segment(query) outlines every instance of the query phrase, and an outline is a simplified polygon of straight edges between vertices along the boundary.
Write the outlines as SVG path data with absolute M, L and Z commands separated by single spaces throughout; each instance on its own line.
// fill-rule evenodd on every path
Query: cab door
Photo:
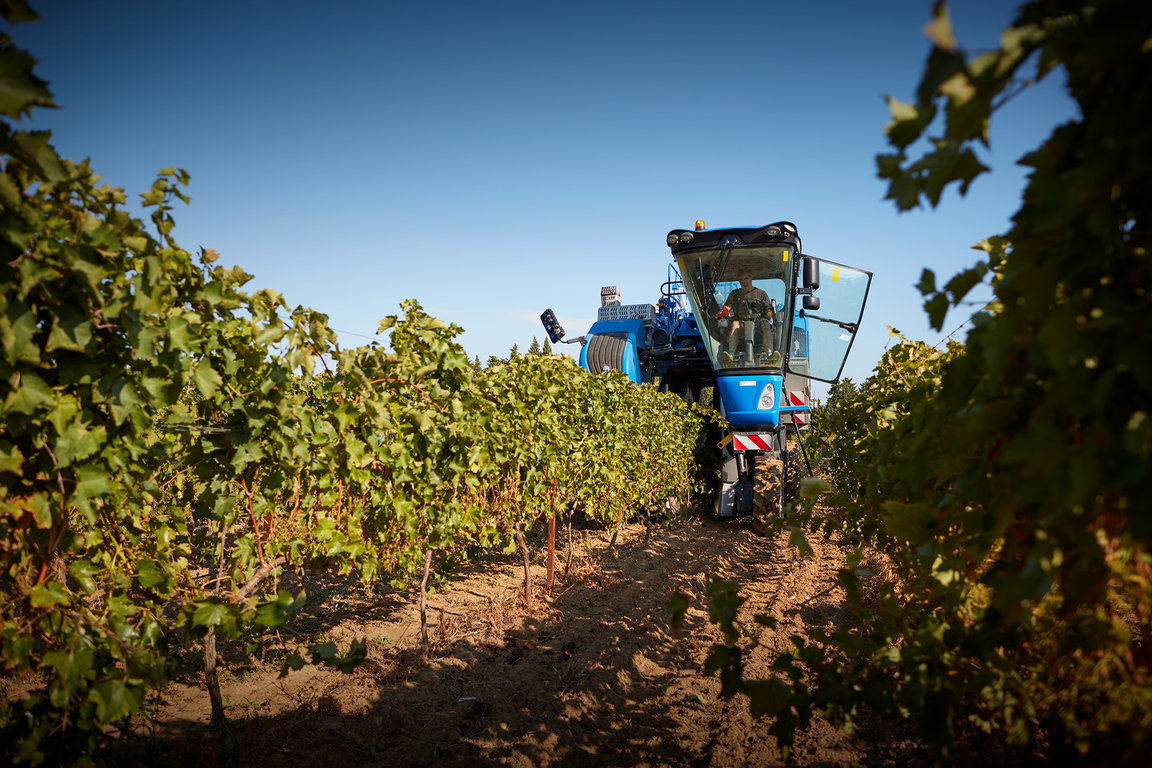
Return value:
M 815 285 L 810 285 L 811 295 L 819 300 L 819 308 L 797 310 L 794 322 L 793 343 L 786 366 L 786 372 L 833 384 L 838 380 L 860 325 L 873 273 L 861 269 L 809 256 L 801 256 L 818 262 L 818 279 Z M 814 303 L 806 300 L 799 305 Z

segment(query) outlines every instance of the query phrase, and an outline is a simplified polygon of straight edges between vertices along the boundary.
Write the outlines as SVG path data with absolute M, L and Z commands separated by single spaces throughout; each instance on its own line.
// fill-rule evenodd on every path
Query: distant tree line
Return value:
M 542 344 L 536 336 L 534 336 L 526 354 L 521 356 L 518 345 L 514 343 L 510 349 L 508 357 L 504 358 L 494 355 L 489 356 L 485 364 L 481 364 L 479 356 L 475 356 L 472 362 L 474 369 L 481 370 L 505 364 L 524 356 L 533 357 L 545 357 L 554 354 L 549 339 L 545 338 Z

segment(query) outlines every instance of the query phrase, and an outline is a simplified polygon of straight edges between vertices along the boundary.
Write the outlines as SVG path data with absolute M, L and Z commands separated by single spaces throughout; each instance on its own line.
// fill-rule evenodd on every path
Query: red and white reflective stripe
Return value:
M 738 451 L 753 450 L 771 450 L 773 437 L 772 433 L 761 433 L 757 434 L 733 434 L 733 449 Z
M 804 398 L 804 392 L 794 390 L 789 393 L 791 405 L 796 406 L 805 406 L 807 404 Z M 793 423 L 808 423 L 811 414 L 807 412 L 792 412 Z

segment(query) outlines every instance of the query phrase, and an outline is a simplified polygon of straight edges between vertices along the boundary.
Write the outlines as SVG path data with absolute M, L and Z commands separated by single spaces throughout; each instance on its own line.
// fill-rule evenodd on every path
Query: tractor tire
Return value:
M 783 467 L 783 502 L 785 505 L 799 500 L 802 474 L 801 456 L 799 449 L 790 443 L 784 452 Z
M 611 370 L 624 371 L 624 356 L 626 349 L 627 333 L 597 333 L 590 338 L 587 343 L 586 357 L 588 368 L 594 375 Z
M 769 526 L 772 519 L 782 517 L 783 513 L 783 461 L 761 454 L 756 456 L 753 478 L 753 513 L 752 528 L 758 535 L 766 535 L 769 531 Z

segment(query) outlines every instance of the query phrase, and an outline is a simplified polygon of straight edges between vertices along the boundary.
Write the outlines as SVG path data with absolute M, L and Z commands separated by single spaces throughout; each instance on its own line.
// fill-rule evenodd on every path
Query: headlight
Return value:
M 770 382 L 765 387 L 760 397 L 758 405 L 758 410 L 771 410 L 775 404 L 775 396 L 774 385 Z

